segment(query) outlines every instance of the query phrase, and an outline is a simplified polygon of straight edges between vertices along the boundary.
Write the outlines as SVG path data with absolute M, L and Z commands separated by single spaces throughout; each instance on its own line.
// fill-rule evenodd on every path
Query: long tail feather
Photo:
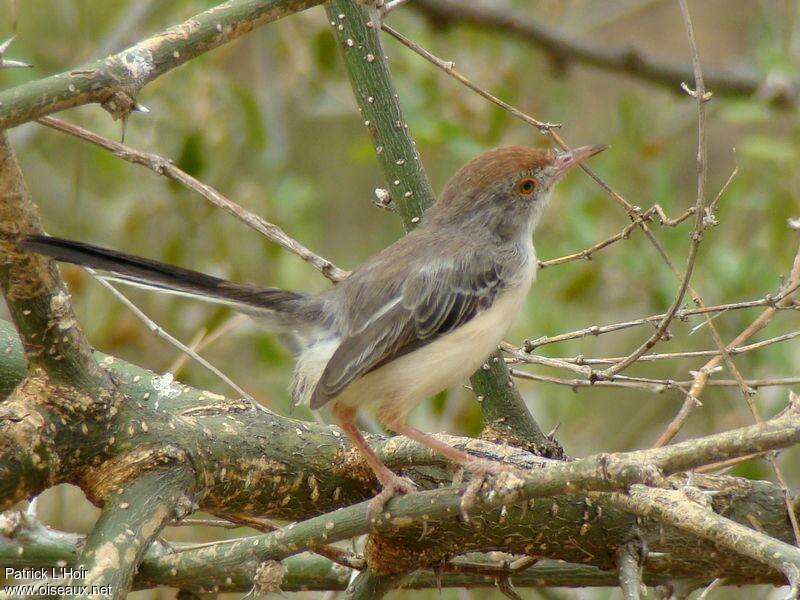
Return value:
M 141 287 L 150 288 L 164 292 L 189 296 L 216 303 L 228 304 L 241 311 L 252 314 L 273 316 L 278 323 L 292 327 L 317 321 L 321 316 L 313 298 L 306 295 L 279 289 L 239 284 L 191 270 L 79 242 L 48 236 L 31 236 L 22 241 L 22 246 L 28 250 L 51 257 L 57 260 L 97 270 L 106 278 Z

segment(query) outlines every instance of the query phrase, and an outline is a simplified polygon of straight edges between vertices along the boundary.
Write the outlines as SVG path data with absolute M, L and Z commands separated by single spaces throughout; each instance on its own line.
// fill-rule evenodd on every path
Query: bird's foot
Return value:
M 388 473 L 381 478 L 382 489 L 369 503 L 367 511 L 367 522 L 371 524 L 374 520 L 383 510 L 388 501 L 397 495 L 411 494 L 417 491 L 417 487 L 410 479 L 403 477 L 397 475 L 387 469 Z
M 474 459 L 463 465 L 465 469 L 471 473 L 472 477 L 461 500 L 460 507 L 460 513 L 464 522 L 469 522 L 469 513 L 480 500 L 480 495 L 485 485 L 493 486 L 493 480 L 505 474 L 513 474 L 514 468 L 507 464 L 495 461 L 479 459 Z

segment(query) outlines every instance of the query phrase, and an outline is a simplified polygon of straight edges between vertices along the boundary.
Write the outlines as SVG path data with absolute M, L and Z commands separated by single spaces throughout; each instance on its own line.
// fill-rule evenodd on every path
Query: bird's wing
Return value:
M 327 364 L 311 398 L 311 408 L 319 408 L 335 397 L 357 378 L 386 363 L 418 348 L 459 327 L 490 307 L 503 286 L 504 279 L 493 257 L 482 257 L 474 252 L 438 262 L 415 272 L 408 270 L 402 280 L 393 286 L 385 286 L 381 305 L 359 313 L 358 307 L 354 307 L 349 326 L 342 341 Z M 369 293 L 363 295 L 357 290 L 350 298 L 369 297 Z M 373 285 L 371 301 L 376 292 Z

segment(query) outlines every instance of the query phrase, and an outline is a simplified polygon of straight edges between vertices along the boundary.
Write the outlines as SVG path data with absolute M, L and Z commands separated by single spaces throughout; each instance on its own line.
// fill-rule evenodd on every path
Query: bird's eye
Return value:
M 519 193 L 523 195 L 531 195 L 534 191 L 537 185 L 537 183 L 534 179 L 530 178 L 525 178 L 518 182 L 517 187 Z

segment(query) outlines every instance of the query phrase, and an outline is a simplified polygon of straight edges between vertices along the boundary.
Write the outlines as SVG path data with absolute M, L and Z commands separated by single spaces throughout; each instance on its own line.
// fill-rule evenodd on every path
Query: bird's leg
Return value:
M 475 504 L 480 490 L 488 475 L 496 475 L 513 470 L 510 466 L 500 462 L 478 458 L 452 446 L 427 433 L 401 422 L 394 422 L 386 425 L 398 433 L 399 433 L 439 453 L 453 462 L 460 465 L 473 476 L 462 499 L 461 506 L 461 514 L 464 519 L 468 521 L 468 512 Z
M 381 486 L 382 490 L 369 503 L 367 515 L 368 522 L 372 522 L 375 516 L 381 513 L 386 503 L 397 494 L 406 494 L 416 492 L 416 487 L 411 480 L 397 475 L 386 466 L 368 444 L 354 423 L 355 410 L 334 406 L 332 413 L 338 425 L 359 450 L 373 471 Z

